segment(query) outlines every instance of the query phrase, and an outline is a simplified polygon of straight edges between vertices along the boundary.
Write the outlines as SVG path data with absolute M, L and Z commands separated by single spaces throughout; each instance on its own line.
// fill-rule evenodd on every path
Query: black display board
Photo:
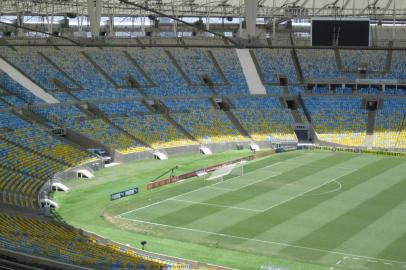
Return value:
M 318 18 L 316 19 L 312 19 L 312 46 L 357 46 L 355 47 L 361 46 L 365 47 L 369 46 L 370 34 L 370 20 L 350 19 L 330 19 Z

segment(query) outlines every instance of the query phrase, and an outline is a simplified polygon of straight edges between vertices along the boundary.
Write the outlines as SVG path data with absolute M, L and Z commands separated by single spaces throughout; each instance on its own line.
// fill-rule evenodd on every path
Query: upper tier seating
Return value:
M 301 66 L 304 77 L 309 80 L 332 79 L 336 79 L 342 77 L 342 74 L 339 73 L 336 63 L 335 55 L 333 50 L 326 50 L 318 49 L 310 50 L 298 49 L 297 53 Z
M 387 54 L 387 51 L 360 50 L 340 50 L 341 57 L 344 71 L 348 71 L 357 73 L 359 67 L 365 66 L 368 72 L 373 72 L 376 74 L 368 74 L 368 77 L 374 77 L 378 78 L 382 76 L 376 72 L 384 72 Z
M 93 51 L 97 49 L 92 48 L 86 49 L 74 47 L 68 47 L 61 50 L 55 50 L 51 49 L 43 50 L 44 55 L 48 57 L 63 70 L 78 82 L 78 84 L 84 89 L 77 91 L 73 91 L 72 94 L 82 100 L 103 99 L 135 97 L 142 95 L 135 89 L 125 88 L 116 89 L 113 84 L 109 82 L 107 78 L 102 75 L 96 68 L 81 52 L 82 51 L 86 52 L 86 50 Z
M 0 50 L 0 54 L 8 61 L 15 65 L 21 70 L 34 80 L 40 86 L 47 90 L 56 90 L 56 85 L 50 81 L 52 79 L 56 79 L 60 81 L 64 85 L 69 88 L 74 88 L 76 87 L 74 83 L 62 73 L 57 69 L 35 50 L 31 48 L 19 47 L 17 52 L 13 50 L 8 48 L 2 47 Z
M 367 111 L 361 109 L 361 101 L 359 98 L 345 97 L 338 98 L 324 97 L 304 97 L 305 104 L 312 118 L 312 122 L 319 138 L 322 140 L 344 145 L 357 146 L 362 146 L 365 140 L 367 119 L 368 118 Z
M 257 58 L 258 64 L 261 69 L 264 79 L 265 84 L 272 84 L 279 83 L 278 75 L 283 75 L 287 77 L 290 84 L 297 83 L 298 81 L 297 75 L 291 55 L 291 49 L 255 49 L 254 52 Z
M 149 85 L 147 80 L 131 61 L 123 51 L 123 48 L 106 48 L 101 50 L 88 50 L 87 52 L 90 57 L 108 74 L 119 87 L 128 87 L 129 84 L 126 78 L 131 75 L 140 85 Z
M 406 56 L 406 51 L 393 51 L 392 57 L 392 61 L 390 73 L 387 77 L 391 79 L 406 80 L 406 60 L 405 62 Z
M 376 117 L 376 122 L 374 134 L 374 147 L 387 148 L 406 148 L 406 122 L 405 118 L 406 106 L 406 99 L 384 99 L 384 105 L 382 110 L 377 110 Z
M 195 95 L 210 96 L 212 92 L 206 87 L 190 87 L 182 77 L 169 57 L 165 52 L 165 49 L 159 48 L 150 48 L 146 49 L 128 48 L 127 50 L 134 59 L 144 70 L 158 87 L 144 89 L 145 93 L 150 96 L 191 96 Z
M 2 96 L 5 100 L 15 106 L 19 107 L 28 104 L 43 103 L 43 101 L 34 95 L 27 89 L 19 84 L 4 72 L 0 70 L 0 89 L 5 90 L 2 92 L 7 93 L 7 96 Z
M 198 49 L 192 48 L 188 49 L 178 48 L 171 48 L 169 50 L 175 59 L 182 69 L 186 74 L 193 84 L 198 85 L 203 84 L 202 76 L 207 75 L 212 80 L 213 84 L 224 84 L 225 82 L 217 70 L 211 58 L 210 60 L 208 51 L 204 49 Z
M 212 52 L 215 58 L 223 71 L 225 76 L 230 84 L 231 85 L 225 86 L 216 86 L 215 90 L 219 95 L 240 94 L 248 94 L 248 88 L 243 71 L 241 66 L 237 55 L 235 49 L 223 49 L 219 48 L 217 49 L 213 49 Z
M 0 247 L 7 249 L 26 253 L 37 256 L 50 258 L 62 262 L 97 269 L 149 269 L 153 270 L 164 269 L 181 269 L 188 266 L 171 262 L 167 262 L 154 258 L 136 253 L 135 251 L 127 249 L 123 250 L 120 246 L 113 244 L 106 244 L 95 238 L 85 235 L 78 230 L 63 224 L 48 220 L 24 217 L 20 216 L 12 216 L 5 214 L 0 214 Z

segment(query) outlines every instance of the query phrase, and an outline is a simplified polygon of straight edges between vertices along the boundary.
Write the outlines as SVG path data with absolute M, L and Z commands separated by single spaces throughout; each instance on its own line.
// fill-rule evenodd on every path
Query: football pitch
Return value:
M 140 196 L 115 202 L 105 202 L 103 213 L 110 216 L 110 225 L 114 223 L 111 239 L 120 241 L 113 232 L 122 230 L 127 235 L 133 231 L 138 234 L 150 236 L 154 239 L 169 239 L 178 246 L 174 250 L 180 249 L 184 242 L 193 246 L 193 252 L 178 251 L 172 254 L 170 249 L 165 253 L 200 260 L 199 246 L 203 253 L 212 251 L 213 257 L 206 261 L 242 269 L 260 269 L 261 265 L 276 265 L 288 269 L 406 269 L 406 159 L 363 154 L 309 150 L 278 154 L 244 164 L 242 175 L 230 177 L 223 181 L 208 181 L 203 178 L 196 178 L 151 191 L 141 190 Z M 64 199 L 78 201 L 67 205 L 71 214 L 73 207 L 80 207 L 80 200 L 74 200 L 80 190 L 73 185 L 72 195 L 68 193 L 58 197 L 62 205 L 60 214 L 69 223 L 71 216 L 64 211 Z M 94 185 L 79 185 L 82 196 L 84 189 L 93 187 L 93 194 L 108 193 L 109 185 L 96 185 L 98 179 L 111 183 L 107 175 L 100 175 L 94 181 Z M 94 225 L 92 230 L 103 235 L 104 229 Z M 73 225 L 83 225 L 80 218 L 72 218 Z M 120 166 L 106 170 L 114 176 L 114 170 L 121 170 Z M 172 162 L 184 164 L 175 158 Z M 242 256 L 233 261 L 232 256 Z M 241 262 L 242 258 L 246 258 L 247 263 Z

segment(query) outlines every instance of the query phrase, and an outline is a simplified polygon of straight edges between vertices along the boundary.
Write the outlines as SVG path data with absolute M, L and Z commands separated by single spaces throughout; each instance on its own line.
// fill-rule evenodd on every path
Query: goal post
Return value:
M 223 166 L 217 169 L 212 172 L 210 172 L 205 180 L 214 181 L 222 181 L 237 177 L 239 177 L 244 175 L 244 164 L 242 163 L 234 163 L 236 164 L 231 164 Z

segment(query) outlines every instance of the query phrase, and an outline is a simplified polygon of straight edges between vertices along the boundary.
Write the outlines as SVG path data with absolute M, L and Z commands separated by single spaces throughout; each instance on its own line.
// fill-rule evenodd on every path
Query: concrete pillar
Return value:
M 102 0 L 87 0 L 88 6 L 88 14 L 90 23 L 91 33 L 93 38 L 98 37 L 99 37 L 100 33 L 101 12 L 102 10 Z
M 20 37 L 24 36 L 24 30 L 21 28 L 19 28 L 25 25 L 23 25 L 24 23 L 24 16 L 23 14 L 19 12 L 18 14 L 17 12 L 16 25 L 20 27 L 17 28 L 16 34 L 19 38 Z
M 245 33 L 244 37 L 250 39 L 254 38 L 257 36 L 256 31 L 256 22 L 258 7 L 257 9 L 258 0 L 244 0 L 245 10 L 245 18 L 246 26 Z

